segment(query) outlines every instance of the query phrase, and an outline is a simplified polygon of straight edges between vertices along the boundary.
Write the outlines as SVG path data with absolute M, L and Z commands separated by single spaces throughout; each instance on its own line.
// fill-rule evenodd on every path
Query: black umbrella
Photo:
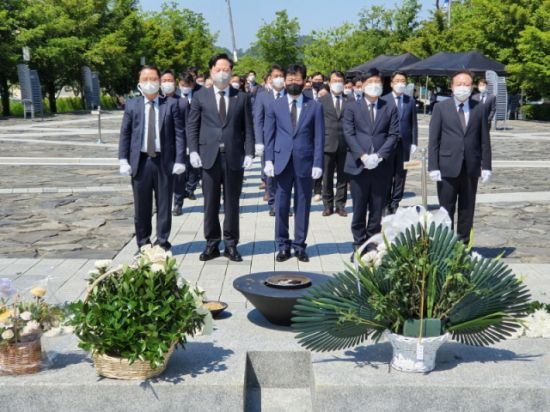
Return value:
M 498 75 L 502 76 L 506 74 L 504 65 L 496 61 L 489 59 L 482 54 L 476 51 L 455 53 L 449 52 L 441 52 L 418 62 L 403 67 L 400 69 L 410 75 L 445 76 L 451 75 L 457 71 L 462 69 L 466 69 L 471 71 L 478 75 L 484 75 L 486 71 L 490 70 L 495 71 Z

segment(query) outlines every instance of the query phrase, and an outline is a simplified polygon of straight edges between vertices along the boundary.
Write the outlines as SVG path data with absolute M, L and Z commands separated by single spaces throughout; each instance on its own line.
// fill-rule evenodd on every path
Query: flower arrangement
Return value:
M 523 336 L 533 338 L 550 338 L 550 304 L 545 304 L 538 301 L 532 301 L 528 310 L 528 314 L 522 325 L 512 336 L 512 338 L 519 338 Z
M 130 367 L 133 363 L 146 364 L 153 369 L 162 369 L 166 366 L 167 358 L 176 345 L 184 346 L 188 337 L 199 333 L 203 328 L 207 330 L 211 329 L 211 318 L 209 312 L 202 305 L 202 293 L 194 289 L 179 277 L 175 259 L 160 247 L 142 247 L 140 254 L 132 264 L 110 268 L 111 261 L 101 261 L 96 263 L 96 270 L 91 275 L 86 299 L 70 304 L 69 311 L 72 315 L 68 323 L 73 327 L 82 348 L 92 352 L 96 370 L 101 356 L 125 359 Z M 121 376 L 105 375 L 111 377 Z

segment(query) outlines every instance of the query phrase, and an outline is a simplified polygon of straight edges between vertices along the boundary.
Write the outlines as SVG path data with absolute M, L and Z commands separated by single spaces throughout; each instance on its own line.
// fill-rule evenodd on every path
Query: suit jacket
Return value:
M 325 139 L 324 152 L 329 153 L 334 153 L 338 151 L 345 151 L 347 146 L 345 142 L 343 130 L 343 115 L 346 100 L 344 96 L 341 95 L 341 109 L 339 115 L 336 111 L 333 100 L 332 93 L 319 98 L 318 102 L 322 105 L 325 124 Z
M 495 115 L 496 111 L 496 96 L 492 94 L 487 94 L 484 104 L 488 106 L 488 122 L 491 123 Z M 472 98 L 477 101 L 481 101 L 481 93 L 476 93 Z
M 220 118 L 214 88 L 202 88 L 193 96 L 187 124 L 187 134 L 190 153 L 195 152 L 199 153 L 204 169 L 209 169 L 213 167 L 219 152 L 219 146 L 223 142 L 229 169 L 236 170 L 242 169 L 244 155 L 254 156 L 254 138 L 251 103 L 249 97 L 245 92 L 229 87 L 229 103 L 226 120 L 222 125 Z
M 303 104 L 296 128 L 292 127 L 288 97 L 277 99 L 268 106 L 264 127 L 264 135 L 266 144 L 265 153 L 265 160 L 274 162 L 275 175 L 282 173 L 292 158 L 295 174 L 300 177 L 310 177 L 312 168 L 317 167 L 322 169 L 324 160 L 323 152 L 325 135 L 323 115 L 321 104 L 303 94 Z
M 410 160 L 410 151 L 411 145 L 418 145 L 418 129 L 417 120 L 416 103 L 413 97 L 403 94 L 402 97 L 402 112 L 397 111 L 399 119 L 400 138 L 402 147 L 403 157 L 402 161 L 406 161 Z M 391 92 L 382 97 L 389 105 L 397 108 L 393 94 Z
M 440 170 L 442 177 L 448 177 L 453 178 L 458 176 L 464 164 L 468 175 L 474 177 L 479 177 L 482 169 L 491 171 L 491 149 L 488 122 L 487 106 L 473 99 L 469 99 L 469 118 L 466 131 L 462 129 L 454 98 L 435 104 L 429 128 L 429 162 L 428 167 L 429 171 Z
M 348 146 L 348 151 L 344 168 L 345 172 L 352 175 L 358 175 L 365 169 L 360 157 L 366 154 L 376 153 L 384 159 L 376 168 L 367 172 L 375 175 L 393 175 L 393 165 L 390 161 L 394 153 L 399 136 L 399 120 L 396 106 L 390 106 L 387 101 L 379 98 L 377 104 L 377 110 L 374 125 L 371 124 L 370 118 L 366 101 L 362 99 L 347 103 L 345 107 L 343 126 L 345 139 Z
M 184 121 L 176 99 L 170 98 L 159 97 L 159 127 L 161 156 L 163 168 L 166 174 L 171 174 L 174 163 L 184 163 L 186 147 L 186 139 Z M 126 102 L 121 128 L 119 142 L 119 159 L 127 159 L 132 169 L 132 177 L 137 176 L 142 145 L 145 134 L 144 126 L 145 122 L 145 106 L 143 96 L 138 96 Z
M 263 91 L 258 94 L 255 101 L 254 106 L 254 126 L 255 144 L 263 144 L 265 147 L 264 127 L 264 123 L 267 110 L 270 104 L 275 100 L 275 96 L 272 90 L 268 91 Z M 283 91 L 285 93 L 280 98 L 285 98 L 287 93 Z

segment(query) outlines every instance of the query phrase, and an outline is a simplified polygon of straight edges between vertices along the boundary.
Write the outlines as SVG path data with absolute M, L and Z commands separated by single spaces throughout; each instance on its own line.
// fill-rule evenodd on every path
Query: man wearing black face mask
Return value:
M 276 190 L 275 199 L 275 235 L 279 251 L 275 259 L 282 263 L 290 258 L 290 249 L 294 249 L 296 257 L 302 262 L 308 262 L 309 258 L 305 251 L 311 201 L 312 180 L 322 178 L 324 141 L 325 135 L 323 113 L 321 104 L 305 96 L 302 91 L 306 75 L 306 67 L 300 64 L 293 64 L 288 67 L 285 78 L 287 96 L 276 100 L 268 107 L 264 125 L 265 153 L 265 172 L 268 177 L 274 177 Z M 294 241 L 289 240 L 289 229 L 288 225 L 291 195 L 294 186 L 294 210 L 295 216 Z

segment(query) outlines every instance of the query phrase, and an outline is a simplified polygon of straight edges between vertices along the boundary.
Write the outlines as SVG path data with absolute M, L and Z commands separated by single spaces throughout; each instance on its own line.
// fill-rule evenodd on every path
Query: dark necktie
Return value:
M 292 101 L 291 116 L 291 120 L 293 128 L 296 128 L 297 120 L 297 103 L 295 99 L 293 100 Z
M 281 97 L 281 93 L 279 92 L 277 92 L 276 97 L 276 99 L 279 99 Z
M 148 101 L 147 103 L 149 106 L 148 120 L 147 139 L 147 154 L 151 157 L 156 157 L 155 148 L 156 133 L 155 122 L 156 124 L 155 118 L 155 114 L 154 105 L 153 101 Z
M 341 100 L 340 96 L 335 96 L 336 98 L 336 107 L 335 107 L 338 118 L 339 117 L 341 113 Z
M 463 109 L 464 107 L 464 103 L 460 103 L 458 112 L 460 121 L 463 131 L 467 130 L 466 129 L 466 121 L 465 114 Z
M 218 94 L 220 95 L 219 108 L 219 116 L 222 124 L 224 124 L 226 120 L 227 115 L 226 108 L 225 95 L 225 91 L 219 91 Z
M 374 105 L 373 103 L 369 103 L 369 113 L 371 124 L 372 125 L 374 125 L 375 118 L 374 115 Z

